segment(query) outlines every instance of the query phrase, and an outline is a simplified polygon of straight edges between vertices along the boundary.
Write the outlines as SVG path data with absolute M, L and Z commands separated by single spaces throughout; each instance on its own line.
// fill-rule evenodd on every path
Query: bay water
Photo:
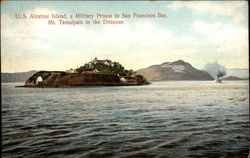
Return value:
M 154 82 L 150 85 L 144 86 L 104 87 L 76 88 L 14 88 L 24 83 L 2 83 L 2 157 L 7 158 L 67 157 L 71 158 L 80 157 L 112 157 L 116 158 L 135 157 L 167 157 L 172 158 L 181 157 L 247 157 L 249 152 L 249 81 L 226 81 L 221 84 L 215 83 L 212 81 L 166 81 L 162 82 Z

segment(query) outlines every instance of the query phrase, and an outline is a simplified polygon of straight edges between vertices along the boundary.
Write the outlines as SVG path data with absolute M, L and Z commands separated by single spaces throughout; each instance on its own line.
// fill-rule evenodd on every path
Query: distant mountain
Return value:
M 229 77 L 225 77 L 221 80 L 248 80 L 248 78 L 241 78 L 233 76 L 227 76 Z
M 220 63 L 214 62 L 210 62 L 212 63 L 207 63 L 202 70 L 203 70 L 209 73 L 212 77 L 216 78 L 218 73 L 221 72 L 222 72 L 226 75 L 224 77 L 234 76 L 240 78 L 249 78 L 249 69 L 243 68 L 234 69 L 226 68 L 225 66 L 218 64 Z
M 246 78 L 244 79 L 249 78 L 249 69 L 227 69 L 226 72 L 226 77 L 233 76 L 237 76 L 239 78 Z
M 137 74 L 143 75 L 145 77 L 150 81 L 155 81 L 174 80 L 213 80 L 214 78 L 206 72 L 204 71 L 199 70 L 195 68 L 190 64 L 182 60 L 177 60 L 179 61 L 170 62 L 166 62 L 159 65 L 154 65 L 147 68 L 139 69 L 137 72 Z
M 25 72 L 15 73 L 1 73 L 1 82 L 25 82 L 29 77 L 37 72 L 39 72 L 34 70 L 32 71 Z

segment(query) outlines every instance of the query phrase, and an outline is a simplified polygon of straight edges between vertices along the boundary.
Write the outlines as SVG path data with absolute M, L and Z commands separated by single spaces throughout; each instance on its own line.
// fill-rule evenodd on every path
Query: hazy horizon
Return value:
M 33 69 L 35 70 L 20 71 L 16 72 L 2 72 L 1 70 L 1 73 L 23 73 L 33 71 L 66 71 L 64 70 L 44 70 L 46 69 L 37 70 Z M 249 70 L 249 68 L 225 68 L 228 70 Z M 143 67 L 145 68 L 147 68 L 154 65 L 149 65 L 151 66 Z M 204 70 L 202 69 L 203 68 L 199 69 L 195 67 L 193 67 L 199 70 Z M 163 63 L 159 64 L 154 64 L 156 65 L 160 65 Z M 138 69 L 134 70 L 133 68 L 134 71 L 140 70 Z M 144 69 L 142 68 L 140 68 L 140 69 Z M 191 63 L 190 64 L 193 66 Z

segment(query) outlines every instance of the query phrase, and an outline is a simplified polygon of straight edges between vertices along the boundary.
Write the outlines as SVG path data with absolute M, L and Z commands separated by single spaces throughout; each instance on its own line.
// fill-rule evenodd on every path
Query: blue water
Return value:
M 249 94 L 248 81 L 230 81 L 219 84 L 209 81 L 168 81 L 164 82 L 156 82 L 148 86 L 108 87 L 82 88 L 15 88 L 16 85 L 22 85 L 22 83 L 2 83 L 2 156 L 6 158 L 13 158 L 20 157 L 24 158 L 49 157 L 73 157 L 112 157 L 116 158 L 135 157 L 168 157 L 173 158 L 180 157 L 247 157 L 249 150 Z

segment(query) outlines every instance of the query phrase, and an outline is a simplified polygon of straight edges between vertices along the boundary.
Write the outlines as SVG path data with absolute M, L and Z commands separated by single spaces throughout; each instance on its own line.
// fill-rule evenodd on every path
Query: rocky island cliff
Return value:
M 39 87 L 43 88 L 62 87 L 78 87 L 99 86 L 127 86 L 146 85 L 151 84 L 142 75 L 138 75 L 132 70 L 126 70 L 122 65 L 117 62 L 113 62 L 107 59 L 105 60 L 99 60 L 96 58 L 88 63 L 76 69 L 71 69 L 64 71 L 40 71 L 34 74 L 25 81 L 25 85 L 22 87 Z

